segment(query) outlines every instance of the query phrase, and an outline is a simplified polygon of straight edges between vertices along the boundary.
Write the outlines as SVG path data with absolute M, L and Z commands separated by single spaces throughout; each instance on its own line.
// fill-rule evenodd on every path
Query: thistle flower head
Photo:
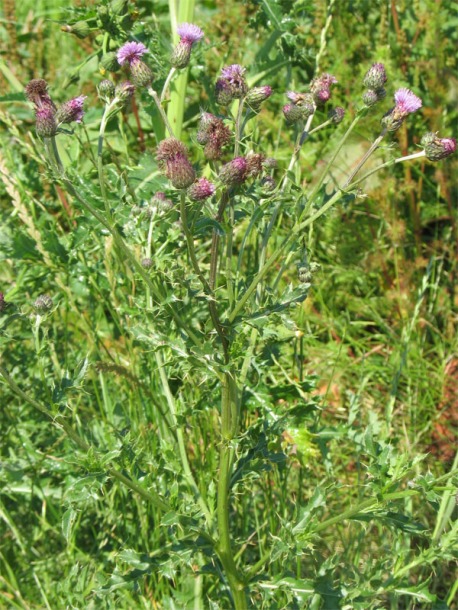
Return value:
M 289 123 L 295 123 L 303 118 L 303 113 L 301 107 L 294 104 L 287 104 L 283 106 L 282 110 L 286 120 Z
M 155 194 L 152 198 L 152 203 L 156 208 L 159 212 L 166 212 L 174 207 L 173 201 L 167 197 L 167 195 L 163 192 L 160 191 L 155 193 Z
M 179 154 L 186 156 L 187 154 L 187 148 L 182 142 L 175 138 L 171 137 L 163 140 L 159 143 L 157 150 L 156 157 L 160 165 L 163 164 L 172 159 Z
M 142 88 L 151 86 L 153 79 L 153 74 L 151 70 L 148 65 L 141 60 L 134 60 L 130 65 L 130 70 L 132 82 L 135 87 Z
M 153 265 L 153 260 L 151 259 L 152 258 L 146 257 L 141 260 L 141 266 L 146 270 L 147 270 L 151 269 Z
M 87 96 L 81 95 L 66 102 L 59 108 L 56 114 L 56 120 L 58 124 L 65 124 L 73 122 L 81 123 L 84 113 L 83 107 L 84 101 Z
M 176 189 L 186 189 L 193 184 L 196 178 L 195 171 L 192 165 L 186 155 L 182 153 L 178 153 L 171 158 L 169 158 L 165 163 L 165 170 L 164 172 L 166 176 L 171 182 Z
M 242 184 L 246 180 L 247 174 L 247 160 L 243 157 L 238 157 L 222 166 L 219 173 L 219 177 L 222 183 L 229 187 Z
M 107 101 L 111 101 L 115 94 L 115 86 L 113 82 L 107 79 L 103 79 L 97 87 L 99 96 L 102 100 Z
M 216 84 L 216 97 L 218 104 L 228 105 L 232 100 L 242 98 L 246 93 L 248 88 L 245 79 L 244 75 L 246 71 L 243 67 L 237 64 L 233 64 L 221 70 L 221 75 Z
M 255 111 L 259 110 L 261 103 L 268 99 L 272 94 L 272 88 L 268 85 L 261 86 L 255 87 L 249 90 L 246 96 L 246 101 L 249 106 Z
M 36 299 L 34 303 L 34 307 L 38 313 L 44 313 L 48 312 L 52 309 L 53 305 L 53 303 L 52 298 L 48 295 L 44 294 L 46 295 L 41 295 Z
M 424 135 L 421 140 L 421 143 L 424 148 L 426 157 L 432 161 L 437 161 L 447 157 L 456 151 L 456 140 L 453 138 L 439 138 L 437 134 L 430 132 Z
M 117 53 L 117 59 L 119 64 L 123 65 L 127 62 L 131 66 L 133 62 L 139 61 L 142 56 L 148 51 L 145 45 L 141 43 L 135 42 L 128 42 L 119 49 Z
M 364 86 L 369 89 L 377 90 L 383 88 L 387 80 L 386 70 L 384 64 L 380 63 L 374 63 L 369 69 L 366 73 L 363 82 Z
M 416 111 L 422 106 L 422 102 L 420 98 L 416 96 L 413 92 L 406 88 L 401 88 L 395 92 L 394 96 L 396 104 L 382 119 L 382 125 L 389 131 L 396 131 L 402 124 L 408 115 Z
M 343 119 L 345 114 L 345 110 L 343 107 L 337 106 L 329 111 L 328 116 L 328 117 L 332 122 L 336 124 L 340 123 Z
M 205 178 L 200 178 L 190 186 L 187 192 L 189 197 L 193 201 L 203 201 L 212 196 L 216 190 L 216 186 L 211 182 Z
M 47 82 L 43 79 L 32 79 L 26 86 L 24 91 L 26 96 L 28 100 L 34 103 L 37 108 L 41 108 L 46 106 L 50 107 L 54 110 L 56 110 L 56 106 L 50 97 L 47 90 L 48 86 Z
M 192 46 L 200 40 L 204 35 L 203 31 L 196 25 L 187 23 L 182 23 L 177 28 L 177 32 L 180 36 L 180 40 L 173 50 L 171 58 L 171 65 L 176 68 L 179 69 L 185 68 L 189 63 L 191 55 Z
M 45 138 L 49 138 L 55 136 L 57 132 L 57 124 L 55 116 L 55 112 L 53 108 L 49 106 L 45 106 L 36 108 L 35 117 L 36 115 L 36 131 L 38 136 Z
M 115 88 L 115 96 L 120 102 L 125 103 L 133 96 L 135 89 L 134 85 L 129 81 L 121 81 Z
M 187 23 L 183 23 L 177 26 L 177 32 L 180 37 L 180 41 L 192 45 L 200 40 L 204 37 L 204 32 L 197 26 L 193 24 Z
M 367 89 L 362 97 L 363 103 L 364 101 L 365 106 L 370 107 L 374 105 L 386 97 L 386 90 L 383 88 L 381 88 L 376 90 L 372 89 Z
M 314 101 L 318 104 L 322 104 L 329 100 L 331 95 L 331 85 L 337 83 L 337 79 L 333 76 L 327 73 L 313 79 L 310 85 L 310 89 L 313 96 Z
M 419 109 L 422 105 L 422 100 L 418 97 L 410 90 L 406 88 L 401 88 L 396 91 L 394 96 L 396 104 L 395 108 L 397 112 L 407 115 L 414 112 Z

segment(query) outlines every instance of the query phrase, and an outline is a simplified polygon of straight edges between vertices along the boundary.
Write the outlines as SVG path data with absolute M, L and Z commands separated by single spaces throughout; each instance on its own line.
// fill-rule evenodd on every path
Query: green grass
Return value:
M 192 266 L 179 217 L 179 197 L 159 171 L 153 154 L 163 131 L 160 116 L 146 93 L 137 91 L 134 104 L 108 122 L 103 160 L 112 218 L 137 261 L 150 254 L 155 264 L 146 282 L 112 236 L 53 172 L 34 128 L 33 110 L 21 93 L 30 78 L 46 78 L 56 102 L 87 94 L 85 122 L 57 140 L 67 172 L 83 200 L 104 215 L 95 155 L 102 108 L 95 86 L 105 77 L 121 80 L 121 73 L 100 73 L 101 25 L 96 3 L 40 2 L 4 3 L 0 31 L 4 51 L 0 59 L 0 290 L 9 306 L 0 312 L 1 480 L 0 608 L 98 608 L 230 609 L 234 598 L 231 567 L 221 552 L 221 481 L 224 456 L 232 463 L 228 515 L 235 570 L 245 579 L 247 608 L 282 609 L 457 609 L 456 443 L 458 350 L 456 328 L 456 157 L 433 164 L 423 160 L 394 166 L 366 181 L 357 197 L 350 197 L 307 228 L 266 276 L 261 288 L 230 326 L 231 364 L 221 362 L 222 346 L 208 313 L 208 298 Z M 396 88 L 409 86 L 423 99 L 423 107 L 369 160 L 368 169 L 391 157 L 415 152 L 425 130 L 456 137 L 456 30 L 452 5 L 425 0 L 394 3 L 267 2 L 195 2 L 195 12 L 178 18 L 200 24 L 206 39 L 193 52 L 185 99 L 174 84 L 168 110 L 202 175 L 213 176 L 195 140 L 200 109 L 221 113 L 213 104 L 213 86 L 222 66 L 237 62 L 246 66 L 249 85 L 270 83 L 275 91 L 256 119 L 248 122 L 240 153 L 260 151 L 279 160 L 276 180 L 281 180 L 294 148 L 295 132 L 281 118 L 286 90 L 304 90 L 317 67 L 338 77 L 332 101 L 348 109 L 344 123 L 318 131 L 303 147 L 289 193 L 267 249 L 270 255 L 294 228 L 303 193 L 315 183 L 360 102 L 362 76 L 373 61 L 385 62 L 389 76 L 387 101 L 371 110 L 347 142 L 332 171 L 326 192 L 343 179 L 380 131 L 379 122 Z M 216 299 L 224 320 L 259 270 L 263 235 L 276 203 L 251 184 L 236 194 L 231 274 L 223 257 Z M 116 50 L 128 35 L 148 43 L 159 92 L 167 73 L 172 38 L 169 3 L 140 1 L 128 6 L 129 20 L 117 20 L 106 50 Z M 197 257 L 205 278 L 209 275 L 213 221 L 219 201 L 189 208 Z M 236 375 L 242 408 L 236 435 L 221 435 L 221 384 Z M 297 267 L 305 258 L 318 264 L 307 299 L 271 313 L 298 286 Z M 148 206 L 154 193 L 166 190 L 176 207 L 152 218 L 133 209 Z M 95 31 L 82 40 L 61 31 L 61 25 L 88 18 Z M 53 296 L 53 310 L 39 317 L 32 303 L 43 293 Z M 228 213 L 220 224 L 226 237 L 232 222 Z M 319 111 L 317 125 L 327 117 Z

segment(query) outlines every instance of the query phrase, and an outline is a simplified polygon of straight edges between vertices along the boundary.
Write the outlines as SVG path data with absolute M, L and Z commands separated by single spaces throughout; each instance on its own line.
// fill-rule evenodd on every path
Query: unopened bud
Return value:
M 336 124 L 340 123 L 343 119 L 345 114 L 345 108 L 341 107 L 338 106 L 330 110 L 328 114 L 328 118 L 334 123 Z
M 91 29 L 87 21 L 79 21 L 70 25 L 66 25 L 61 28 L 63 32 L 64 31 L 76 35 L 78 38 L 83 39 L 89 35 L 91 31 Z
M 36 131 L 38 136 L 45 138 L 47 138 L 55 136 L 57 132 L 57 125 L 55 117 L 55 111 L 49 106 L 45 106 L 36 110 Z
M 363 83 L 366 88 L 376 90 L 383 88 L 386 83 L 387 79 L 386 71 L 384 65 L 381 63 L 374 63 L 371 67 L 367 72 L 364 78 Z
M 148 65 L 141 60 L 136 60 L 131 63 L 130 67 L 132 83 L 138 88 L 145 88 L 151 86 L 153 79 L 153 74 L 151 70 Z
M 101 81 L 97 87 L 99 96 L 101 100 L 107 101 L 111 101 L 115 94 L 115 86 L 112 81 L 106 79 Z
M 124 81 L 120 83 L 115 87 L 115 96 L 120 102 L 125 103 L 133 96 L 135 89 L 134 85 L 128 81 Z
M 109 71 L 110 72 L 116 72 L 120 67 L 117 58 L 117 52 L 109 52 L 104 54 L 101 60 L 99 65 L 101 72 Z
M 53 303 L 52 298 L 48 295 L 41 295 L 35 300 L 34 305 L 34 307 L 37 312 L 41 314 L 44 313 L 48 312 L 52 309 L 53 305 Z
M 148 270 L 152 268 L 153 264 L 152 258 L 146 257 L 141 260 L 141 265 L 144 269 Z

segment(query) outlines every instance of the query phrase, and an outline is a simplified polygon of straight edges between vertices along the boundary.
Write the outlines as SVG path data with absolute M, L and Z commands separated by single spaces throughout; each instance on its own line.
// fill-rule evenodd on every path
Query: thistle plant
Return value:
M 269 336 L 289 324 L 296 308 L 307 299 L 319 267 L 309 256 L 306 237 L 334 207 L 352 205 L 369 177 L 391 166 L 423 158 L 435 163 L 456 152 L 456 140 L 429 132 L 422 136 L 420 150 L 388 158 L 362 176 L 360 172 L 370 157 L 375 156 L 383 138 L 400 129 L 423 104 L 411 89 L 399 88 L 394 93 L 395 106 L 384 114 L 382 108 L 389 85 L 385 66 L 379 62 L 369 67 L 361 89 L 354 94 L 358 110 L 331 105 L 338 78 L 330 73 L 318 73 L 296 90 L 274 91 L 269 84 L 250 86 L 250 69 L 240 64 L 224 65 L 214 77 L 214 97 L 190 126 L 188 143 L 176 138 L 164 105 L 178 71 L 189 68 L 194 47 L 205 37 L 199 26 L 185 22 L 176 28 L 181 39 L 172 51 L 160 95 L 146 40 L 124 42 L 115 53 L 126 80 L 115 82 L 107 77 L 98 84 L 98 99 L 81 94 L 58 106 L 52 99 L 52 87 L 40 77 L 29 82 L 24 91 L 35 112 L 36 133 L 42 143 L 50 177 L 68 197 L 75 211 L 92 223 L 94 233 L 105 235 L 107 255 L 117 260 L 119 278 L 107 277 L 113 289 L 124 274 L 123 295 L 117 294 L 113 308 L 128 307 L 124 328 L 117 328 L 151 380 L 148 425 L 164 461 L 154 466 L 152 457 L 139 451 L 135 467 L 124 469 L 126 448 L 113 410 L 113 450 L 97 445 L 95 434 L 85 433 L 71 413 L 71 396 L 57 399 L 54 391 L 42 392 L 40 400 L 30 397 L 12 371 L 0 364 L 0 375 L 11 391 L 59 426 L 87 459 L 88 471 L 98 472 L 156 510 L 157 521 L 144 527 L 163 529 L 164 555 L 180 544 L 190 552 L 179 568 L 194 573 L 213 608 L 299 607 L 302 599 L 312 608 L 318 588 L 302 570 L 300 557 L 310 555 L 323 530 L 346 520 L 393 513 L 395 504 L 434 491 L 426 479 L 408 489 L 402 486 L 412 467 L 399 459 L 379 496 L 363 498 L 347 513 L 322 515 L 326 499 L 310 490 L 310 501 L 287 518 L 288 504 L 258 527 L 270 528 L 270 545 L 256 545 L 258 533 L 245 531 L 240 511 L 248 506 L 257 475 L 255 461 L 273 468 L 275 460 L 291 460 L 286 438 L 298 450 L 302 461 L 326 460 L 326 430 L 319 425 L 320 407 L 306 383 L 289 380 L 297 398 L 286 400 L 282 410 L 265 404 L 254 379 L 260 374 L 258 355 L 269 346 Z M 131 111 L 127 103 L 135 96 L 136 103 L 159 114 L 167 137 L 147 145 L 146 158 L 159 186 L 151 197 L 133 189 L 132 166 L 112 163 L 107 126 Z M 89 176 L 61 159 L 56 139 L 75 136 L 61 127 L 70 124 L 75 131 L 84 127 L 86 109 L 103 107 Z M 289 159 L 278 162 L 254 135 L 257 117 L 275 95 L 289 99 L 283 107 L 283 137 L 292 139 Z M 368 113 L 380 113 L 381 132 L 340 185 L 330 179 L 345 143 Z M 305 188 L 299 179 L 302 154 L 322 129 L 334 140 L 331 156 L 317 177 Z M 41 340 L 46 318 L 58 304 L 58 299 L 43 294 L 35 300 L 37 354 L 44 358 Z M 210 418 L 215 427 L 212 439 L 199 435 L 200 425 Z M 90 375 L 86 366 L 78 382 L 84 400 L 92 400 L 84 378 Z M 268 566 L 275 562 L 289 566 L 270 580 Z M 386 588 L 404 583 L 401 569 L 392 584 L 387 577 Z M 376 447 L 373 455 L 383 453 L 388 464 L 392 457 L 387 448 Z M 86 30 L 76 22 L 70 30 L 80 37 Z M 43 365 L 42 383 L 46 384 L 46 367 L 52 366 L 52 359 Z M 144 569 L 153 570 L 155 548 Z M 279 592 L 278 602 L 270 596 L 269 585 Z M 359 602 L 356 591 L 345 607 Z M 198 461 L 207 457 L 211 465 L 207 469 Z M 276 491 L 260 488 L 265 497 Z M 0 314 L 6 306 L 1 293 Z M 252 403 L 261 414 L 256 418 Z

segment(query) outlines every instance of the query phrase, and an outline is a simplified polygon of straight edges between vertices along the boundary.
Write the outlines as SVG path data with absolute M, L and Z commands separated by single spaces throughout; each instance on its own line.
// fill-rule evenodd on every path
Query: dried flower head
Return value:
M 37 108 L 47 107 L 46 106 L 50 107 L 54 110 L 56 110 L 56 107 L 48 93 L 48 86 L 47 82 L 43 79 L 33 79 L 26 85 L 25 90 L 25 94 L 28 100 L 34 103 Z
M 225 146 L 231 141 L 231 132 L 229 128 L 225 126 L 223 120 L 209 113 L 204 112 L 201 115 L 198 132 L 196 138 L 199 143 L 205 145 L 204 152 L 207 159 L 212 160 L 219 159 L 222 155 L 224 146 Z
M 426 157 L 432 161 L 437 161 L 445 158 L 452 154 L 456 151 L 456 140 L 453 138 L 439 138 L 437 134 L 430 132 L 424 135 L 421 140 L 421 143 L 424 148 Z
M 144 54 L 148 52 L 147 48 L 144 44 L 136 42 L 128 42 L 119 49 L 117 53 L 117 59 L 119 64 L 123 65 L 127 62 L 131 66 L 133 62 L 139 61 Z
M 211 182 L 205 178 L 200 178 L 190 186 L 187 192 L 189 197 L 193 201 L 203 201 L 212 196 L 216 190 L 216 186 Z
M 73 122 L 81 123 L 84 113 L 83 107 L 84 101 L 87 96 L 79 96 L 64 103 L 58 110 L 55 117 L 58 124 L 65 124 Z
M 264 170 L 264 166 L 265 156 L 261 154 L 257 153 L 250 153 L 246 158 L 246 177 L 256 177 L 260 175 Z

